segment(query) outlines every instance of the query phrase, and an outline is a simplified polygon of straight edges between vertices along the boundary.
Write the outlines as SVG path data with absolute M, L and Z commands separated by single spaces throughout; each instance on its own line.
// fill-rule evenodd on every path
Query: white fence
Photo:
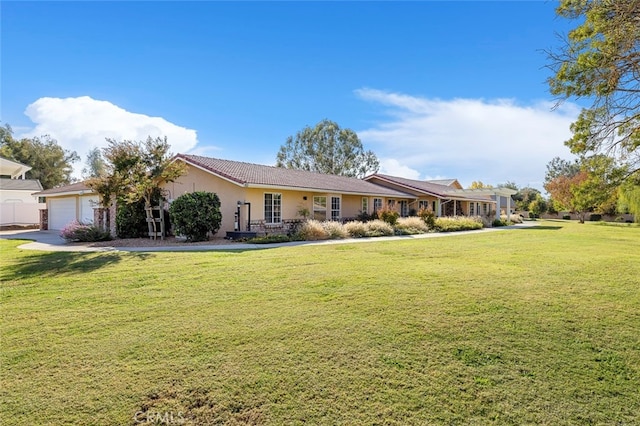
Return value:
M 11 203 L 0 203 L 0 225 L 4 226 L 9 225 L 38 225 L 40 221 L 39 214 L 39 210 L 47 208 L 45 203 Z

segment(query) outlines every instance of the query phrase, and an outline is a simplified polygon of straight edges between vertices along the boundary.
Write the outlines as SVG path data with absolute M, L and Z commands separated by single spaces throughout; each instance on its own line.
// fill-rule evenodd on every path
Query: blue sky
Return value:
M 366 148 L 374 151 L 382 161 L 382 172 L 418 179 L 457 178 L 467 187 L 474 179 L 493 184 L 509 181 L 541 188 L 546 163 L 556 156 L 572 158 L 562 142 L 570 136 L 569 125 L 578 114 L 577 104 L 565 103 L 557 110 L 544 80 L 550 75 L 544 50 L 559 45 L 557 34 L 565 33 L 573 24 L 555 16 L 556 1 L 390 2 L 1 2 L 1 93 L 0 120 L 13 126 L 16 136 L 52 135 L 66 149 L 76 150 L 83 158 L 89 148 L 104 145 L 105 137 L 137 140 L 166 134 L 174 152 L 186 152 L 271 165 L 287 137 L 326 118 L 357 132 Z

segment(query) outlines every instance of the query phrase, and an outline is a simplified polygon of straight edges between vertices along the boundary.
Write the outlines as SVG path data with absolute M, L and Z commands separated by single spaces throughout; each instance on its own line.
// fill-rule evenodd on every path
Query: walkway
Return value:
M 520 229 L 538 226 L 540 222 L 532 221 L 525 221 L 524 223 L 504 227 L 488 228 L 478 230 L 443 233 L 433 233 L 413 235 L 383 237 L 312 241 L 300 241 L 270 244 L 250 244 L 241 242 L 219 245 L 190 245 L 186 242 L 184 246 L 124 247 L 94 247 L 82 244 L 69 244 L 59 236 L 59 231 L 20 230 L 0 231 L 0 239 L 9 239 L 32 240 L 33 242 L 22 244 L 17 248 L 29 250 L 70 252 L 111 252 L 115 251 L 138 252 L 197 251 L 267 249 L 270 248 L 311 245 L 346 244 L 415 239 L 436 238 Z

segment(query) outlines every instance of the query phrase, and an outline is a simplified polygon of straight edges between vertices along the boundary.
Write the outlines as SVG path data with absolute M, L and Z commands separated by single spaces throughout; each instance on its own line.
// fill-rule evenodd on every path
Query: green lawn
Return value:
M 640 424 L 640 227 L 542 221 L 539 228 L 415 240 L 280 248 L 252 251 L 153 253 L 52 253 L 17 250 L 18 241 L 0 241 L 1 318 L 0 421 L 3 425 L 69 424 L 134 425 L 148 419 L 165 424 L 319 424 L 370 425 L 605 424 Z

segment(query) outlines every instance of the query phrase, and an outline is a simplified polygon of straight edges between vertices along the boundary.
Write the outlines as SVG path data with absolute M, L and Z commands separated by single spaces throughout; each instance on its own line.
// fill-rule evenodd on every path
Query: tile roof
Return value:
M 48 189 L 37 193 L 37 195 L 42 196 L 61 194 L 73 193 L 88 192 L 93 192 L 84 182 L 77 182 L 72 184 Z
M 35 179 L 14 179 L 0 178 L 0 189 L 5 190 L 13 190 L 36 191 L 41 191 L 42 189 L 41 183 Z
M 415 191 L 431 194 L 443 198 L 452 198 L 473 201 L 490 201 L 490 197 L 485 197 L 484 194 L 476 194 L 471 190 L 464 190 L 453 188 L 447 185 L 434 182 L 449 182 L 454 183 L 456 179 L 433 181 L 426 181 L 410 179 L 382 174 L 373 174 L 364 179 L 372 179 L 377 178 L 382 181 L 405 187 Z
M 442 185 L 448 186 L 452 186 L 457 180 L 458 179 L 439 179 L 435 180 L 427 180 L 426 182 Z
M 269 166 L 193 155 L 179 154 L 175 157 L 181 159 L 188 163 L 201 168 L 243 186 L 254 187 L 263 187 L 261 186 L 344 193 L 391 197 L 416 198 L 412 195 L 356 178 Z
M 376 173 L 365 178 L 367 180 L 375 178 L 384 181 L 409 188 L 416 191 L 429 193 L 435 195 L 442 197 L 447 197 L 446 191 L 452 188 L 445 185 L 434 183 L 427 181 L 416 180 Z

